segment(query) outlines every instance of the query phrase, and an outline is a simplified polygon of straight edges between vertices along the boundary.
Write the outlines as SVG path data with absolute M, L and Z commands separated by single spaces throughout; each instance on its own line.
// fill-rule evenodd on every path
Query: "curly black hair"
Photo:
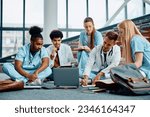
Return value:
M 42 30 L 43 32 L 42 28 L 41 28 L 37 26 L 32 26 L 29 31 L 29 32 L 31 36 L 31 40 L 33 41 L 38 37 L 42 39 L 43 39 L 43 36 L 41 34 Z
M 62 40 L 63 36 L 63 33 L 59 30 L 54 30 L 50 33 L 49 37 L 51 38 L 52 41 L 54 38 L 61 38 Z

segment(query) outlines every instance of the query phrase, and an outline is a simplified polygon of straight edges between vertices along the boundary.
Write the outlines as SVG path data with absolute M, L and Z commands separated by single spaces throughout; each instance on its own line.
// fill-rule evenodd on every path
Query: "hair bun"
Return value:
M 34 35 L 39 34 L 43 31 L 42 28 L 41 28 L 37 26 L 32 26 L 34 27 L 31 27 L 29 31 L 30 35 Z

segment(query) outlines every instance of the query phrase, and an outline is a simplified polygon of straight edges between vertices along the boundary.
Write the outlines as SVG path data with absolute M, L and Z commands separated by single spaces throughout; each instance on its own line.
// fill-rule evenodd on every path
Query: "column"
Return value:
M 50 32 L 54 29 L 57 29 L 57 0 L 44 0 L 44 26 L 43 30 L 44 44 L 48 44 L 51 43 L 50 40 L 49 36 Z

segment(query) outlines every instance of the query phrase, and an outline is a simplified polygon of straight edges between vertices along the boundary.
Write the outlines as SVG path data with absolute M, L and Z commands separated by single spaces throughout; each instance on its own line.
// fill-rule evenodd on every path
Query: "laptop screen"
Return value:
M 53 70 L 54 84 L 54 85 L 59 86 L 77 86 L 78 88 L 79 84 L 79 69 L 78 68 L 68 67 L 62 67 L 58 68 L 54 68 Z

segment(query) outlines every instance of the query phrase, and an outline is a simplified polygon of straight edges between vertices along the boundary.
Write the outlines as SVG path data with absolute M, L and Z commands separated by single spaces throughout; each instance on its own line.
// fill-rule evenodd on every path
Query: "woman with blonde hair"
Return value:
M 135 24 L 130 20 L 125 20 L 118 24 L 118 27 L 120 40 L 122 44 L 123 48 L 122 54 L 124 59 L 125 59 L 125 63 L 134 63 L 136 66 L 140 71 L 143 75 L 145 78 L 145 76 L 150 79 L 150 44 L 142 35 Z

